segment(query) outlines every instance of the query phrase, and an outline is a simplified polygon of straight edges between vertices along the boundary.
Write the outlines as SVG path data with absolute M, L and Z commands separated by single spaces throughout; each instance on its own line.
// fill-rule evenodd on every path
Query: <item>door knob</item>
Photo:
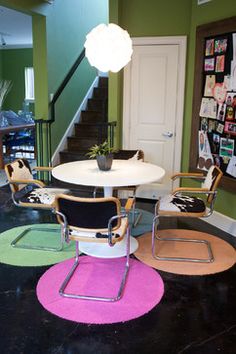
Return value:
M 164 137 L 169 137 L 170 139 L 173 135 L 173 133 L 169 131 L 167 132 L 166 132 L 162 134 Z

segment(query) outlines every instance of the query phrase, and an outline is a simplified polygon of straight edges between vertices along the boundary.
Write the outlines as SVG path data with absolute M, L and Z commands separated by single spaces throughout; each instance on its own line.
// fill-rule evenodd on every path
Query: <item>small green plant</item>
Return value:
M 109 143 L 106 141 L 105 141 L 99 145 L 96 144 L 90 148 L 88 153 L 86 155 L 90 156 L 88 157 L 91 158 L 95 158 L 100 155 L 105 156 L 111 153 L 115 152 L 115 149 L 109 146 Z

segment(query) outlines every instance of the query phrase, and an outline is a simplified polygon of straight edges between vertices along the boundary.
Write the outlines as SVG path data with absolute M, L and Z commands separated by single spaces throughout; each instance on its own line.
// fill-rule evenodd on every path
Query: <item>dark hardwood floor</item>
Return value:
M 38 279 L 49 267 L 17 267 L 0 263 L 0 354 L 7 354 L 99 354 L 183 354 L 213 354 L 218 353 L 233 354 L 236 350 L 236 266 L 224 272 L 206 276 L 184 276 L 163 272 L 159 272 L 163 279 L 165 286 L 165 293 L 160 303 L 149 313 L 137 319 L 128 322 L 110 325 L 86 325 L 61 319 L 43 309 L 37 299 L 35 290 Z M 15 207 L 12 202 L 8 186 L 0 188 L 0 233 L 17 225 L 42 222 L 52 222 L 54 217 L 50 212 L 42 211 L 38 212 Z M 236 247 L 236 238 L 229 235 L 200 220 L 177 221 L 173 219 L 161 220 L 160 228 L 186 228 L 208 232 L 224 239 Z M 142 201 L 138 203 L 138 207 L 151 211 L 154 207 L 153 203 Z

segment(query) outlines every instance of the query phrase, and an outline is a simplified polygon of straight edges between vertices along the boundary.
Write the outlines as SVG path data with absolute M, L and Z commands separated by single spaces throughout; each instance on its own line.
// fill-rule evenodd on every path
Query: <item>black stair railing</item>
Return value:
M 61 95 L 69 82 L 73 76 L 79 66 L 85 57 L 85 49 L 83 49 L 78 57 L 67 74 L 57 90 L 54 95 L 50 103 L 50 119 L 46 120 L 40 119 L 35 119 L 36 129 L 36 134 L 37 144 L 36 146 L 40 147 L 38 154 L 38 162 L 42 165 L 44 164 L 44 160 L 45 154 L 48 158 L 47 165 L 51 164 L 52 151 L 51 136 L 51 125 L 55 122 L 56 118 L 55 110 L 56 104 Z M 110 144 L 113 148 L 114 144 L 114 130 L 117 122 L 108 122 L 98 125 L 99 129 L 99 140 L 102 135 L 105 127 L 107 131 L 107 135 L 109 139 Z

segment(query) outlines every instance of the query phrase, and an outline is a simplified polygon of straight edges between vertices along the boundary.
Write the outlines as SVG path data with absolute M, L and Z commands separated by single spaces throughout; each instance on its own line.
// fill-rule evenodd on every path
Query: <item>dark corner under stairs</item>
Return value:
M 84 160 L 88 159 L 87 153 L 89 149 L 92 145 L 101 143 L 108 138 L 108 126 L 103 124 L 108 122 L 108 77 L 99 77 L 98 86 L 93 89 L 93 94 L 91 98 L 87 100 L 87 109 L 81 112 L 80 121 L 74 125 L 74 135 L 67 138 L 67 149 L 60 152 L 60 163 L 64 163 L 73 161 Z M 73 186 L 83 192 L 83 191 L 88 192 L 89 187 L 77 186 Z M 61 183 L 59 184 L 67 187 L 69 185 L 65 183 Z

